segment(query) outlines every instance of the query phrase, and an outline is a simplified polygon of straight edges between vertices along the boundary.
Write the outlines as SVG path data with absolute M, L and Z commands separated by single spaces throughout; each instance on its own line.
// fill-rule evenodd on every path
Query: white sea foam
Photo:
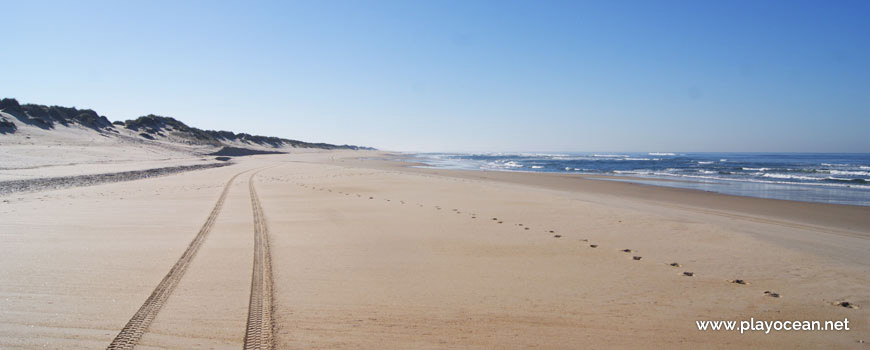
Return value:
M 757 184 L 761 185 L 768 184 L 798 186 L 828 187 L 835 188 L 870 189 L 870 185 L 850 183 L 831 183 L 823 180 L 843 180 L 850 181 L 853 179 L 845 179 L 813 177 L 802 176 L 783 174 L 767 174 L 766 178 L 771 180 L 752 178 L 739 178 L 718 176 L 706 173 L 696 174 L 674 173 L 669 171 L 674 169 L 667 169 L 663 171 L 653 171 L 646 169 L 639 170 L 615 170 L 611 172 L 618 175 L 637 176 L 659 178 L 683 178 L 694 179 L 703 181 L 724 182 L 736 182 Z M 793 180 L 811 180 L 814 182 L 799 182 Z M 760 176 L 765 175 L 764 173 L 755 173 Z M 865 179 L 865 181 L 870 181 L 870 179 Z
M 536 166 L 531 166 L 532 169 L 539 169 L 543 168 L 543 166 L 539 166 L 535 165 Z
M 743 170 L 750 171 L 762 171 L 772 170 L 769 168 L 757 168 L 745 167 L 740 168 Z
M 615 171 L 611 171 L 615 174 L 625 174 L 642 175 L 646 175 L 653 174 L 648 170 L 625 170 L 627 171 L 619 170 L 613 170 Z
M 568 154 L 564 154 L 544 153 L 517 153 L 516 155 L 524 157 L 532 157 L 549 158 L 566 157 L 570 157 L 570 155 Z M 505 154 L 504 155 L 510 156 L 513 154 Z
M 833 175 L 845 175 L 864 176 L 870 176 L 870 171 L 857 171 L 837 170 L 830 170 L 829 173 Z
M 673 156 L 677 155 L 675 153 L 667 152 L 649 152 L 648 155 L 655 156 Z
M 647 174 L 636 174 L 639 175 L 650 175 L 664 177 L 669 177 L 690 178 L 695 179 L 720 181 L 731 182 L 738 182 L 760 184 L 794 185 L 803 186 L 833 187 L 844 188 L 870 189 L 870 185 L 848 184 L 838 184 L 826 182 L 803 182 L 787 181 L 733 178 L 725 178 L 717 176 L 699 175 L 675 174 L 652 172 Z
M 786 179 L 804 180 L 813 181 L 820 181 L 825 179 L 818 177 L 813 177 L 797 175 L 788 174 L 774 173 L 765 173 L 761 176 L 769 178 Z
M 825 178 L 828 180 L 839 181 L 847 181 L 862 180 L 866 181 L 868 179 L 861 179 L 845 178 L 829 177 Z
M 704 165 L 708 164 L 712 164 L 715 162 L 711 161 L 698 161 L 697 164 L 701 164 Z

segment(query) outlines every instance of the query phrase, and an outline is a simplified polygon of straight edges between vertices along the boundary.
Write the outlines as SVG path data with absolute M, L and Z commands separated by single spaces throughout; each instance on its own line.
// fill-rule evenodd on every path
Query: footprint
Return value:
M 686 276 L 691 277 L 695 275 L 693 274 L 695 273 L 691 272 L 686 271 L 688 272 L 683 272 L 683 275 Z
M 553 236 L 555 237 L 553 238 L 561 238 L 562 236 L 557 234 Z
M 633 251 L 630 249 L 624 249 L 620 251 L 622 251 L 622 252 L 626 253 L 630 253 Z
M 633 256 L 633 260 L 634 260 L 638 261 L 642 259 L 642 257 L 640 256 Z
M 669 266 L 676 267 L 681 267 L 681 264 L 680 264 L 676 262 L 672 262 L 674 263 L 670 263 Z
M 589 247 L 593 248 L 597 248 L 599 246 L 596 244 L 590 244 Z
M 766 291 L 763 293 L 771 297 L 775 298 L 779 298 L 782 296 L 778 293 L 769 291 Z
M 835 305 L 840 306 L 846 308 L 854 309 L 858 309 L 859 307 L 859 306 L 855 304 L 848 301 L 843 301 L 835 303 Z
M 749 283 L 744 280 L 740 279 L 736 279 L 731 281 L 733 283 L 741 285 L 748 285 Z
M 529 227 L 525 227 L 524 230 L 530 230 L 530 228 Z

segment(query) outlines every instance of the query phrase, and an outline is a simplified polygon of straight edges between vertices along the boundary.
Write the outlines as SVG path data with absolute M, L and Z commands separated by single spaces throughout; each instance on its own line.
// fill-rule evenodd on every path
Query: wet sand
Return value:
M 231 176 L 248 170 L 231 183 L 220 214 L 181 278 L 139 341 L 136 349 L 180 349 L 243 348 L 248 315 L 255 228 L 247 176 L 260 169 L 253 179 L 265 215 L 271 254 L 273 343 L 276 349 L 473 349 L 518 348 L 559 349 L 600 348 L 854 348 L 869 340 L 870 276 L 869 208 L 756 199 L 555 175 L 448 171 L 405 167 L 400 162 L 377 160 L 384 154 L 366 151 L 238 157 L 236 165 L 126 182 L 4 196 L 0 205 L 0 347 L 4 349 L 105 349 L 145 301 L 196 236 Z M 741 320 L 751 318 L 766 320 L 850 320 L 851 332 L 698 332 L 695 320 Z M 842 300 L 859 305 L 857 309 L 834 305 Z

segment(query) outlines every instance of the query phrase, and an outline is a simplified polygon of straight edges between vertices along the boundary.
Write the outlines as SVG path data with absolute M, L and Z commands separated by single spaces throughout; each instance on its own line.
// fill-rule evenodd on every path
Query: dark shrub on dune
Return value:
M 73 107 L 49 106 L 30 104 L 21 105 L 14 99 L 7 99 L 0 100 L 0 109 L 16 118 L 20 121 L 27 124 L 37 126 L 44 129 L 48 129 L 53 128 L 56 123 L 66 126 L 73 123 L 97 130 L 112 126 L 110 122 L 107 118 L 100 116 L 94 111 L 89 109 L 79 110 Z
M 21 106 L 23 112 L 19 119 L 21 121 L 30 125 L 34 125 L 44 129 L 49 129 L 54 127 L 54 119 L 49 112 L 49 107 L 29 104 L 26 104 Z
M 201 144 L 219 145 L 221 143 L 202 130 L 187 126 L 186 124 L 171 117 L 167 117 L 150 114 L 133 120 L 127 120 L 124 124 L 126 128 L 136 131 L 143 129 L 150 133 L 172 132 L 176 136 Z
M 72 118 L 80 124 L 92 128 L 97 129 L 107 127 L 111 127 L 112 123 L 104 116 L 100 116 L 93 110 L 88 109 L 78 111 L 78 114 Z
M 20 105 L 16 99 L 8 98 L 3 98 L 0 102 L 0 108 L 3 112 L 8 113 L 13 115 L 18 114 L 23 114 L 23 112 Z
M 17 130 L 17 126 L 11 121 L 8 120 L 4 117 L 0 117 L 0 134 L 13 133 Z

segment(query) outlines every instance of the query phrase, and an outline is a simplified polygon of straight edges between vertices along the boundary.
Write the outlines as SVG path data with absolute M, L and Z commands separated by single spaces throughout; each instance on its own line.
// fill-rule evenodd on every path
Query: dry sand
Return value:
M 743 198 L 691 191 L 552 175 L 447 171 L 406 167 L 378 152 L 333 152 L 236 158 L 236 165 L 153 178 L 0 197 L 0 349 L 106 349 L 196 237 L 230 178 L 245 171 L 230 184 L 222 210 L 190 263 L 138 343 L 137 349 L 241 349 L 245 338 L 254 251 L 254 223 L 247 176 L 259 170 L 254 179 L 269 230 L 273 295 L 274 344 L 276 349 L 414 349 L 741 348 L 865 348 L 870 340 L 870 208 Z M 850 320 L 851 332 L 749 332 L 697 331 L 695 320 L 740 320 L 752 318 L 764 320 Z M 856 309 L 834 305 L 842 300 L 859 305 Z

